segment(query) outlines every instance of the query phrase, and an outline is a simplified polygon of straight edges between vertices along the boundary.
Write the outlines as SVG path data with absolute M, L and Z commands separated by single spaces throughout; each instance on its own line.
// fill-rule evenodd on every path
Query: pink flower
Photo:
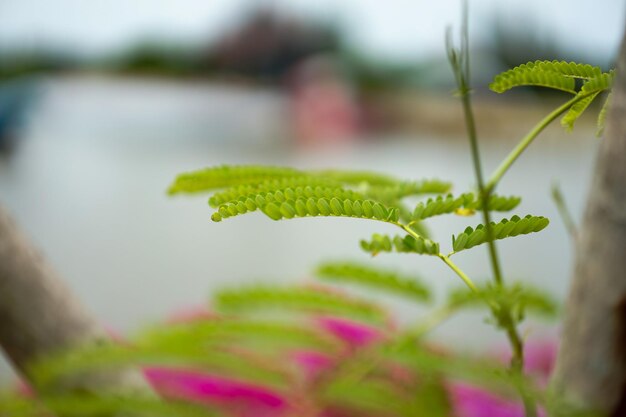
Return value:
M 346 319 L 334 317 L 321 317 L 316 320 L 319 327 L 335 336 L 348 344 L 352 347 L 363 347 L 381 340 L 383 336 L 380 330 L 374 327 Z
M 453 403 L 456 417 L 524 417 L 524 409 L 522 404 L 510 401 L 502 398 L 481 388 L 476 387 L 463 383 L 456 382 L 449 385 L 449 390 L 452 403 Z
M 321 353 L 314 351 L 297 351 L 292 353 L 292 358 L 302 371 L 306 380 L 311 381 L 318 377 L 323 372 L 332 368 L 334 364 L 333 358 Z
M 228 410 L 232 410 L 237 417 L 275 417 L 282 416 L 288 408 L 287 401 L 279 394 L 263 386 L 203 373 L 193 370 L 164 368 L 160 367 L 152 367 L 144 370 L 144 374 L 148 380 L 160 394 L 166 397 L 218 406 Z
M 456 417 L 479 417 L 483 416 L 500 417 L 521 417 L 525 415 L 522 402 L 503 398 L 482 388 L 459 382 L 451 382 L 448 387 Z M 555 364 L 557 352 L 557 345 L 552 342 L 533 342 L 525 345 L 525 372 L 533 377 L 540 384 L 546 384 Z M 511 354 L 500 355 L 503 362 L 508 362 Z M 542 409 L 537 409 L 540 416 L 546 415 Z

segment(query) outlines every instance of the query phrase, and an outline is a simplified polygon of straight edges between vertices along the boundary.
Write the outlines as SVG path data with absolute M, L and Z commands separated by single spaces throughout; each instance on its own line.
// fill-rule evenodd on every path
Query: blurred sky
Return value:
M 264 5 L 307 17 L 313 17 L 338 24 L 350 45 L 371 56 L 394 60 L 415 60 L 443 52 L 443 33 L 446 26 L 459 22 L 460 0 L 454 0 L 147 0 L 0 0 L 0 49 L 17 49 L 50 46 L 89 56 L 117 51 L 141 40 L 160 39 L 188 43 L 214 39 L 249 11 Z M 622 0 L 506 0 L 470 0 L 471 29 L 475 40 L 483 41 L 488 38 L 487 24 L 497 15 L 506 25 L 520 25 L 552 40 L 567 51 L 580 51 L 607 59 L 615 53 L 624 25 L 626 2 Z

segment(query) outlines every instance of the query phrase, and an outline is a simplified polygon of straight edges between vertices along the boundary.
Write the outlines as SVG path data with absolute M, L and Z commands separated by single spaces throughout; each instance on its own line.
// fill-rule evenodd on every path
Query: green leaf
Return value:
M 448 192 L 452 187 L 451 183 L 435 179 L 430 180 L 416 181 L 406 181 L 400 182 L 390 185 L 369 186 L 360 191 L 366 196 L 375 200 L 388 203 L 394 203 L 399 200 L 407 197 L 428 194 L 438 194 Z
M 504 92 L 514 87 L 531 85 L 552 88 L 576 94 L 576 88 L 575 79 L 590 80 L 604 77 L 600 67 L 571 62 L 559 61 L 554 61 L 539 61 L 529 62 L 504 72 L 496 76 L 490 86 L 492 90 L 498 93 Z
M 578 119 L 600 92 L 599 91 L 580 100 L 570 107 L 570 108 L 561 120 L 561 125 L 568 131 L 573 131 L 575 121 Z
M 324 289 L 297 287 L 280 288 L 274 287 L 260 287 L 255 287 L 236 290 L 223 290 L 217 293 L 214 299 L 214 305 L 217 310 L 226 313 L 240 313 L 266 311 L 270 311 L 321 313 L 331 314 L 369 322 L 382 323 L 386 321 L 386 313 L 376 304 L 340 293 Z
M 155 348 L 175 350 L 189 346 L 207 347 L 213 345 L 231 345 L 251 347 L 257 350 L 263 346 L 268 346 L 275 350 L 281 347 L 313 349 L 319 351 L 333 351 L 337 346 L 334 339 L 310 327 L 304 327 L 298 323 L 241 318 L 216 318 L 214 319 L 172 324 L 156 328 L 141 334 L 136 343 L 142 346 L 149 346 L 153 349 Z
M 417 238 L 409 235 L 403 237 L 396 235 L 393 238 L 387 235 L 374 234 L 370 241 L 365 240 L 361 240 L 360 245 L 363 250 L 370 253 L 374 256 L 381 252 L 391 252 L 395 251 L 399 253 L 414 253 L 428 255 L 439 255 L 439 244 L 429 239 L 421 237 Z
M 510 237 L 537 232 L 548 226 L 549 221 L 546 217 L 526 215 L 523 219 L 515 215 L 509 219 L 504 219 L 497 223 L 491 223 L 493 237 L 492 240 L 504 239 Z M 468 227 L 464 232 L 452 237 L 452 244 L 454 252 L 458 252 L 487 242 L 488 240 L 485 226 L 481 224 L 474 228 Z
M 576 94 L 576 86 L 574 78 L 560 73 L 544 69 L 534 65 L 524 64 L 504 72 L 496 76 L 493 82 L 488 86 L 491 90 L 497 93 L 502 93 L 512 88 L 520 86 L 537 86 L 550 88 L 564 91 L 569 93 Z
M 364 184 L 375 186 L 389 186 L 394 185 L 400 182 L 398 179 L 388 175 L 370 171 L 364 171 L 338 170 L 330 170 L 310 171 L 311 175 L 338 181 L 345 184 L 357 185 Z
M 605 123 L 608 110 L 612 97 L 611 91 L 607 96 L 603 105 L 598 115 L 596 136 L 601 137 L 604 132 Z
M 347 217 L 374 220 L 392 223 L 396 223 L 399 219 L 399 210 L 395 207 L 387 207 L 373 200 L 363 200 L 350 197 L 351 193 L 339 190 L 336 197 L 298 197 L 284 201 L 285 195 L 279 192 L 265 195 L 261 203 L 257 196 L 254 200 L 248 199 L 244 202 L 223 204 L 212 216 L 212 220 L 218 222 L 223 219 L 250 212 L 250 208 L 259 209 L 273 220 L 278 220 L 307 217 Z M 281 198 L 276 198 L 279 194 Z
M 497 320 L 496 324 L 502 328 L 507 328 L 508 317 L 501 315 L 509 311 L 516 322 L 521 322 L 525 317 L 527 311 L 541 316 L 551 318 L 555 317 L 557 312 L 557 305 L 553 298 L 543 291 L 521 283 L 515 283 L 508 285 L 495 285 L 489 284 L 482 286 L 475 292 L 463 288 L 452 292 L 449 297 L 449 304 L 455 308 L 488 308 Z
M 458 197 L 455 197 L 449 193 L 446 197 L 439 196 L 434 199 L 429 199 L 425 202 L 421 202 L 417 204 L 412 214 L 412 220 L 416 221 L 443 214 L 451 213 L 465 205 L 468 199 L 472 199 L 474 195 L 470 194 L 464 194 Z
M 184 193 L 192 193 L 224 188 L 245 184 L 257 184 L 265 181 L 305 175 L 305 173 L 291 168 L 253 165 L 249 166 L 232 166 L 224 165 L 186 173 L 178 175 L 168 191 L 169 194 Z
M 426 286 L 422 283 L 419 277 L 403 275 L 391 270 L 366 266 L 362 264 L 350 262 L 330 262 L 319 265 L 316 271 L 318 276 L 322 279 L 330 282 L 347 283 L 351 283 L 386 291 L 406 296 L 418 301 L 424 301 L 430 299 L 430 292 Z
M 244 198 L 257 195 L 262 195 L 266 193 L 271 193 L 288 189 L 315 189 L 319 187 L 333 189 L 345 189 L 339 182 L 325 178 L 304 176 L 290 177 L 279 179 L 269 180 L 258 183 L 250 184 L 248 183 L 228 188 L 223 191 L 213 194 L 209 200 L 209 205 L 214 208 L 218 207 L 222 204 L 232 202 L 236 202 Z
M 32 366 L 31 374 L 38 387 L 53 387 L 67 376 L 76 377 L 84 373 L 132 367 L 161 366 L 186 367 L 232 377 L 278 386 L 286 386 L 288 377 L 284 368 L 280 369 L 275 365 L 262 360 L 256 352 L 248 352 L 244 355 L 239 351 L 224 349 L 223 345 L 206 342 L 198 345 L 169 343 L 158 345 L 145 342 L 131 346 L 105 343 L 95 346 L 87 346 L 67 352 L 62 352 L 43 359 Z
M 475 194 L 471 193 L 466 193 L 456 197 L 450 194 L 429 199 L 425 202 L 421 202 L 416 205 L 411 217 L 411 221 L 420 221 L 435 216 L 443 214 L 455 213 L 461 215 L 473 214 L 474 211 L 482 208 L 482 200 L 477 198 Z M 489 197 L 488 209 L 491 211 L 509 211 L 516 207 L 521 201 L 520 197 L 513 196 L 507 197 L 495 195 Z
M 224 219 L 253 212 L 259 209 L 275 220 L 286 218 L 300 217 L 320 215 L 320 209 L 316 207 L 321 199 L 325 200 L 329 205 L 331 200 L 337 199 L 346 205 L 346 210 L 341 210 L 342 215 L 352 207 L 353 202 L 363 198 L 354 191 L 345 189 L 339 186 L 318 186 L 314 187 L 305 186 L 301 187 L 278 189 L 271 192 L 252 193 L 242 196 L 237 199 L 224 202 L 218 205 L 216 212 L 212 216 L 212 220 L 218 222 Z M 313 200 L 316 208 L 309 210 L 306 205 L 309 199 Z M 223 196 L 218 199 L 222 200 Z

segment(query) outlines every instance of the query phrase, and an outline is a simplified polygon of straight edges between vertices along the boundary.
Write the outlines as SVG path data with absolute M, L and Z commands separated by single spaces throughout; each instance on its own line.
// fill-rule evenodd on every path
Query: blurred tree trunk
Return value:
M 613 88 L 613 96 L 607 122 L 606 134 L 600 145 L 592 186 L 577 243 L 575 265 L 572 284 L 567 303 L 562 338 L 555 376 L 555 387 L 564 393 L 568 399 L 584 407 L 600 411 L 601 415 L 626 416 L 626 75 L 626 38 L 625 34 L 618 61 L 618 75 Z
M 64 284 L 56 275 L 50 266 L 33 248 L 31 244 L 18 229 L 4 209 L 0 206 L 0 346 L 6 354 L 9 360 L 28 382 L 33 382 L 28 366 L 32 361 L 50 354 L 82 345 L 102 342 L 107 336 L 97 321 L 81 304 Z M 118 392 L 129 389 L 150 392 L 139 371 L 125 370 L 91 375 L 74 381 L 64 381 L 63 387 L 45 387 L 45 390 L 78 389 L 84 392 Z M 44 388 L 33 386 L 36 390 Z

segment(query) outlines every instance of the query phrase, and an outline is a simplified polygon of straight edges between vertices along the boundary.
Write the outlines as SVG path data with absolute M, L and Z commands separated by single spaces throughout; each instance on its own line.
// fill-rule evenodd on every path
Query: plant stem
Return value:
M 502 284 L 503 279 L 495 242 L 491 225 L 490 213 L 488 208 L 488 204 L 491 193 L 485 187 L 482 172 L 482 167 L 474 117 L 471 104 L 469 90 L 465 85 L 462 85 L 460 94 L 466 122 L 467 134 L 470 141 L 471 152 L 475 175 L 482 205 L 482 213 L 487 235 L 488 250 L 495 281 L 498 285 Z
M 577 227 L 572 217 L 558 184 L 554 183 L 552 186 L 551 193 L 559 214 L 564 224 L 566 229 L 570 236 L 572 240 L 575 240 L 578 233 L 577 231 Z
M 477 293 L 478 289 L 471 279 L 455 264 L 451 261 L 449 257 L 440 253 L 438 257 L 452 269 L 465 283 L 473 292 Z
M 441 253 L 436 255 L 447 264 L 464 282 L 472 291 L 477 292 L 479 291 L 473 281 L 455 264 L 451 261 L 449 257 Z M 401 228 L 410 235 L 417 239 L 423 238 L 416 233 L 407 225 L 399 223 L 393 223 Z
M 541 132 L 552 122 L 568 110 L 573 105 L 582 99 L 587 97 L 592 93 L 585 95 L 578 95 L 568 101 L 554 110 L 538 123 L 518 144 L 503 161 L 491 176 L 485 188 L 486 193 L 492 193 L 495 188 L 503 176 L 512 165 Z
M 503 282 L 502 275 L 492 229 L 489 208 L 489 201 L 492 191 L 499 180 L 513 162 L 538 133 L 561 113 L 554 116 L 543 126 L 539 128 L 536 133 L 531 132 L 532 137 L 525 146 L 518 151 L 495 179 L 490 180 L 489 185 L 485 187 L 482 173 L 482 169 L 474 116 L 471 104 L 469 82 L 470 78 L 467 21 L 466 8 L 464 13 L 461 48 L 457 53 L 449 41 L 448 54 L 455 76 L 464 113 L 467 134 L 470 144 L 474 171 L 481 201 L 481 205 L 487 238 L 490 260 L 496 285 L 501 286 Z M 515 324 L 509 307 L 502 312 L 505 318 L 503 325 L 512 348 L 513 354 L 511 362 L 511 372 L 518 375 L 523 375 L 523 343 Z M 525 416 L 530 417 L 536 417 L 536 408 L 533 398 L 520 386 L 519 393 L 525 408 Z M 439 257 L 458 273 L 462 273 L 446 256 Z M 492 306 L 493 315 L 497 314 L 496 309 Z

